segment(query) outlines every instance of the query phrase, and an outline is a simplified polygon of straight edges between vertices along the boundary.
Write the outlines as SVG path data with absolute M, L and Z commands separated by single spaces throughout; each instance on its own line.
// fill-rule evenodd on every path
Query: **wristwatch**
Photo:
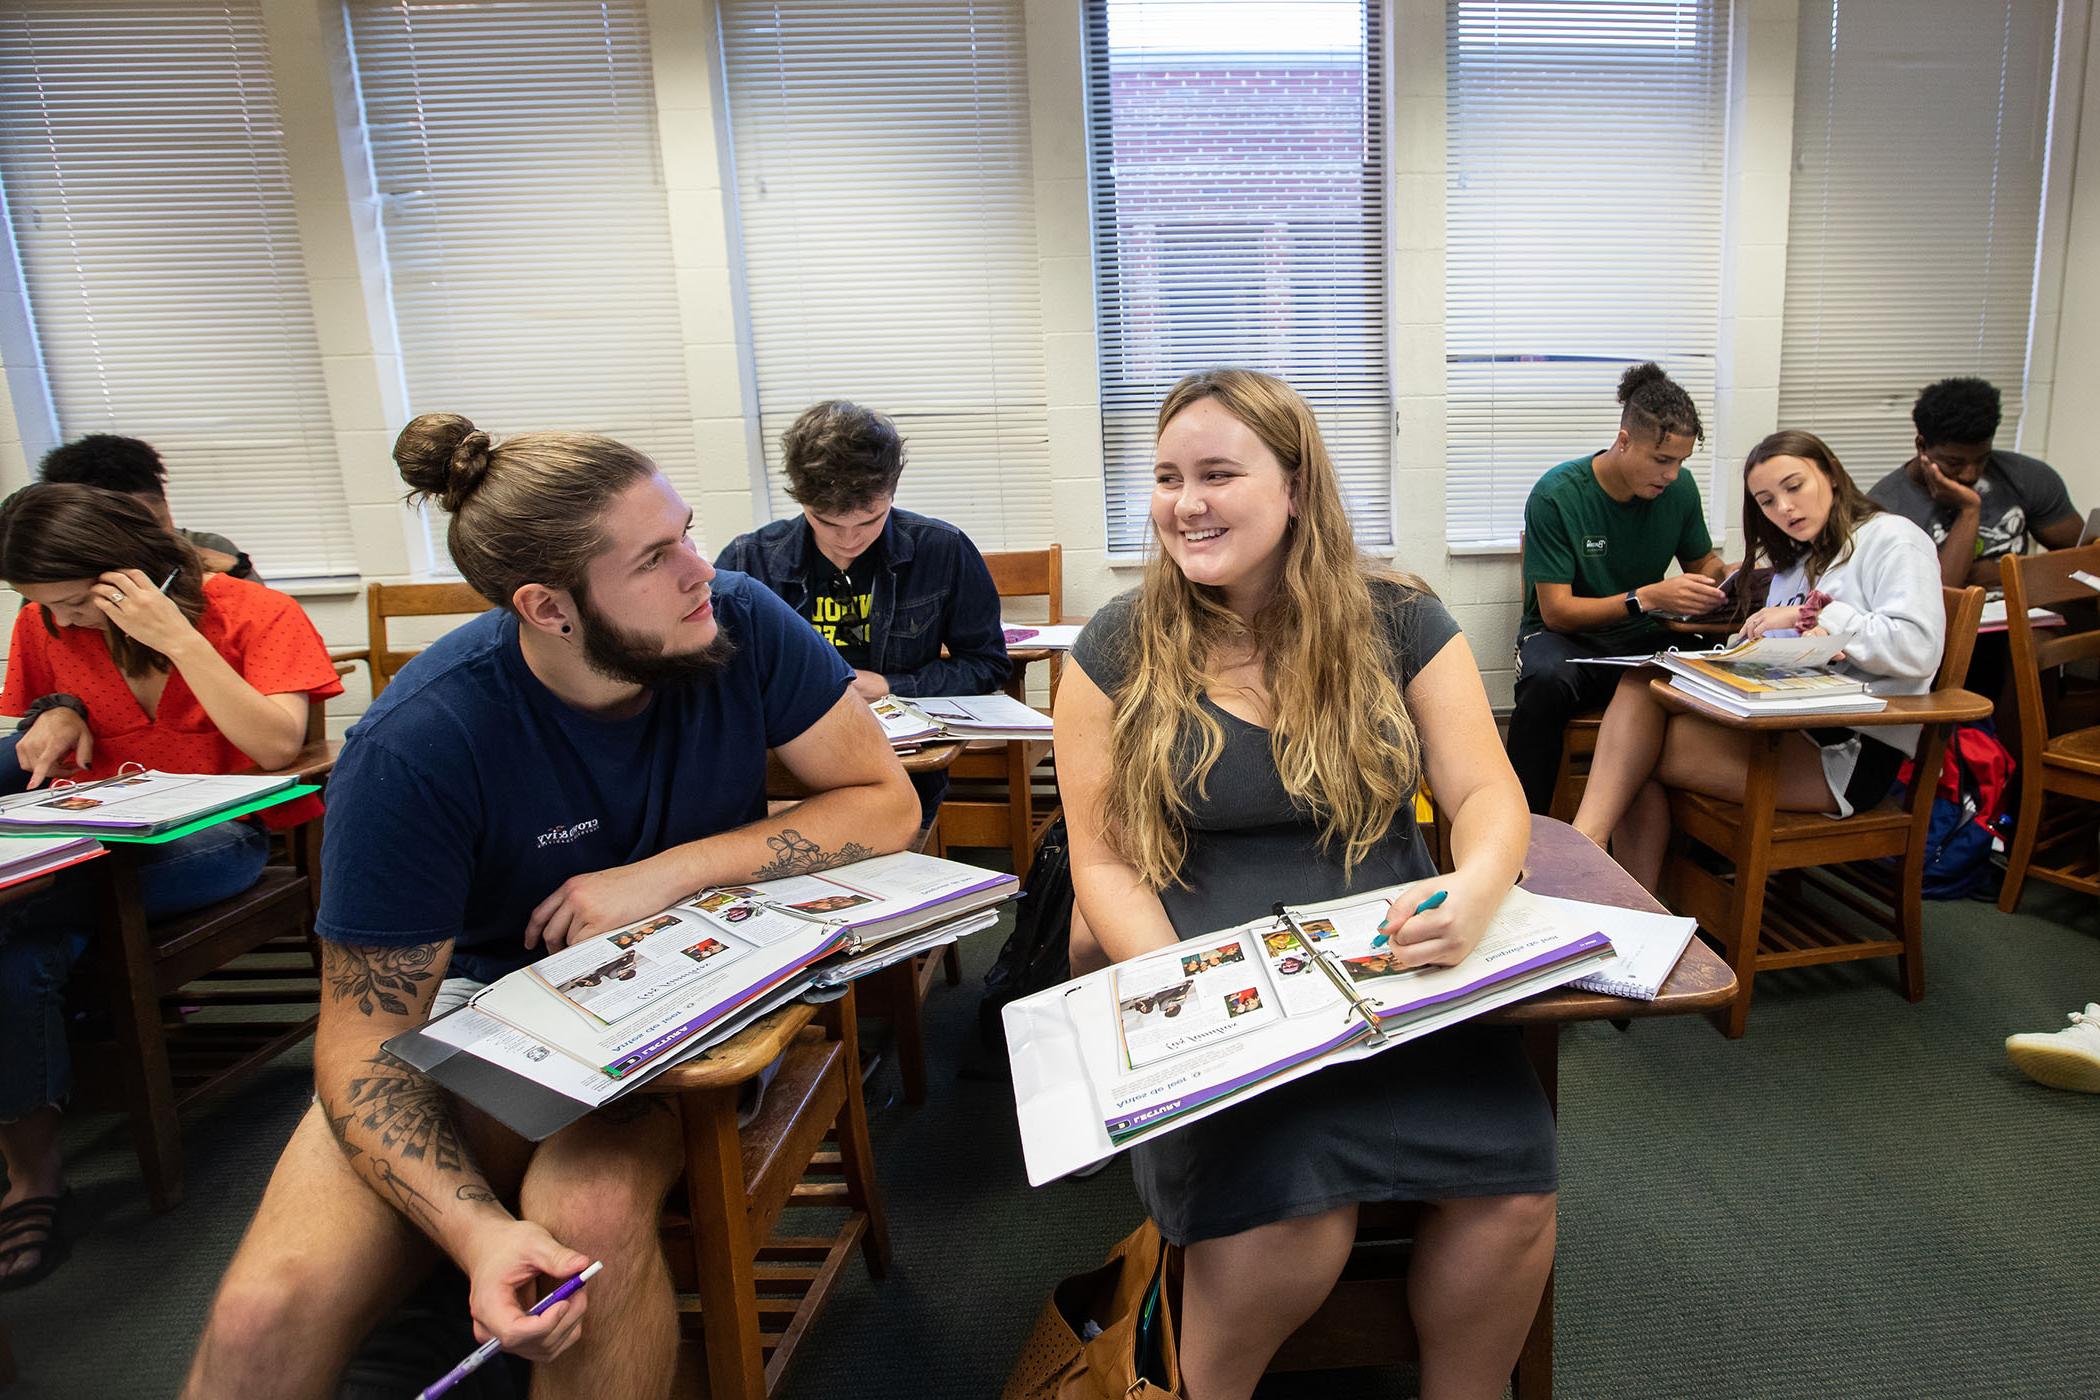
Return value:
M 1627 592 L 1624 599 L 1624 604 L 1627 614 L 1631 617 L 1644 617 L 1645 611 L 1638 597 L 1637 589 L 1632 589 Z

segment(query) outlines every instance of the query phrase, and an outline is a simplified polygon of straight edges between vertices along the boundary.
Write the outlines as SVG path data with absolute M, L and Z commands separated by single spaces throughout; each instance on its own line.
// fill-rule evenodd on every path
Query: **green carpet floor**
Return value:
M 1979 903 L 1928 906 L 1928 999 L 1913 1007 L 1895 991 L 1893 962 L 1775 975 L 1760 981 L 1748 1038 L 1728 1043 L 1703 1019 L 1573 1028 L 1563 1045 L 1556 1393 L 1572 1397 L 2085 1397 L 2100 1395 L 2100 1098 L 2039 1089 L 2007 1067 L 2000 1042 L 2009 1031 L 2059 1028 L 2066 1012 L 2100 996 L 2100 909 L 2063 891 L 2035 889 L 2015 919 Z M 1051 1283 L 1092 1263 L 1139 1219 L 1126 1167 L 1035 1191 L 1024 1185 L 1007 1086 L 987 1077 L 974 1035 L 977 977 L 997 949 L 996 931 L 974 939 L 962 988 L 937 988 L 926 1009 L 936 1071 L 929 1104 L 904 1107 L 889 1065 L 870 1084 L 873 1130 L 897 1257 L 891 1278 L 873 1285 L 856 1264 L 787 1378 L 787 1400 L 989 1400 Z M 168 1216 L 151 1215 L 121 1120 L 85 1114 L 69 1125 L 68 1154 L 93 1227 L 62 1271 L 32 1290 L 0 1294 L 0 1316 L 24 1374 L 6 1398 L 168 1396 L 179 1380 L 209 1298 L 307 1093 L 308 1057 L 302 1047 L 249 1085 L 187 1117 L 188 1199 Z M 1406 1374 L 1352 1372 L 1275 1379 L 1262 1400 L 1392 1400 L 1412 1394 Z

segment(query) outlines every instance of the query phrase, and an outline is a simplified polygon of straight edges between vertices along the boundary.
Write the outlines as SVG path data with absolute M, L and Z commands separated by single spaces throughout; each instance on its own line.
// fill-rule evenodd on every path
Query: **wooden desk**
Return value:
M 917 750 L 898 755 L 906 773 L 912 775 L 942 771 L 948 768 L 964 750 L 964 743 L 953 741 L 944 741 L 921 745 Z M 780 761 L 775 752 L 769 750 L 767 762 L 766 795 L 772 801 L 798 801 L 811 796 L 812 790 L 798 780 Z
M 1362 1211 L 1358 1243 L 1342 1281 L 1313 1317 L 1286 1342 L 1269 1368 L 1274 1371 L 1399 1364 L 1415 1359 L 1415 1341 L 1405 1295 L 1406 1262 L 1414 1208 L 1411 1204 L 1366 1204 Z M 1726 1006 L 1736 995 L 1735 979 L 1728 965 L 1694 936 L 1654 1001 L 1638 1001 L 1566 987 L 1489 1013 L 1485 1021 L 1521 1026 L 1527 1051 L 1557 1112 L 1558 1041 L 1561 1027 L 1572 1022 L 1691 1014 Z M 1634 879 L 1573 828 L 1550 818 L 1534 816 L 1522 885 L 1533 892 L 1652 913 L 1668 913 Z M 1552 1385 L 1553 1283 L 1549 1276 L 1513 1378 L 1515 1400 L 1546 1400 Z

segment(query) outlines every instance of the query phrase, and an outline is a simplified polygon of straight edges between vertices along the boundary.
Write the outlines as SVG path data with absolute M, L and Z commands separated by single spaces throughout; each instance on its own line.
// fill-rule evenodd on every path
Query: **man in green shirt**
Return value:
M 1567 724 L 1575 715 L 1605 706 L 1624 671 L 1576 664 L 1575 657 L 1642 654 L 1668 642 L 1657 614 L 1697 616 L 1724 599 L 1716 583 L 1725 569 L 1709 537 L 1696 484 L 1681 468 L 1704 433 L 1691 397 L 1650 362 L 1627 370 L 1618 389 L 1622 424 L 1610 448 L 1560 464 L 1539 480 L 1527 500 L 1523 551 L 1524 611 L 1518 634 L 1514 705 L 1507 736 L 1508 752 L 1534 814 L 1549 812 Z M 1678 577 L 1662 577 L 1674 557 L 1684 570 Z

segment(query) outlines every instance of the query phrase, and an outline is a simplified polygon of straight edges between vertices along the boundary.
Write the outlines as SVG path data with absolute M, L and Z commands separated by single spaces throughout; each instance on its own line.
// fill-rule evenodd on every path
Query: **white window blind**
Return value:
M 1385 275 L 1384 101 L 1378 0 L 1088 0 L 1088 75 L 1102 417 L 1110 549 L 1141 551 L 1153 540 L 1148 518 L 1156 411 L 1168 388 L 1190 371 L 1229 365 L 1269 371 L 1286 379 L 1311 403 L 1339 472 L 1359 544 L 1378 547 L 1392 541 L 1391 405 Z
M 1634 363 L 1657 361 L 1709 416 L 1713 397 L 1722 238 L 1728 0 L 1451 0 L 1447 28 L 1446 533 L 1453 546 L 1515 547 L 1528 494 L 1537 478 L 1559 462 L 1608 447 L 1617 425 L 1616 381 Z M 1719 519 L 1709 449 L 1702 448 L 1686 466 L 1702 480 L 1711 518 Z
M 272 580 L 357 572 L 258 3 L 35 1 L 0 8 L 0 174 L 60 437 L 108 431 L 149 440 L 168 464 L 171 508 L 181 524 L 230 536 Z
M 534 429 L 604 433 L 649 454 L 694 504 L 699 486 L 643 0 L 352 0 L 348 7 L 410 411 L 462 413 L 498 437 Z M 443 518 L 431 511 L 432 536 L 442 558 Z
M 899 504 L 951 521 L 986 549 L 1038 547 L 1051 541 L 1047 406 L 1022 6 L 1019 0 L 922 0 L 907 6 L 840 0 L 719 0 L 743 262 L 771 508 L 776 516 L 794 512 L 781 472 L 780 435 L 803 409 L 824 398 L 846 398 L 891 415 L 908 443 Z
M 1982 376 L 2000 387 L 2005 407 L 1998 442 L 2011 447 L 2020 420 L 2035 276 L 2054 58 L 2055 0 L 1908 0 L 1900 5 L 1804 0 L 1801 15 L 1778 426 L 1810 430 L 1827 439 L 1864 489 L 1911 456 L 1914 431 L 1909 414 L 1920 388 L 1955 374 Z

